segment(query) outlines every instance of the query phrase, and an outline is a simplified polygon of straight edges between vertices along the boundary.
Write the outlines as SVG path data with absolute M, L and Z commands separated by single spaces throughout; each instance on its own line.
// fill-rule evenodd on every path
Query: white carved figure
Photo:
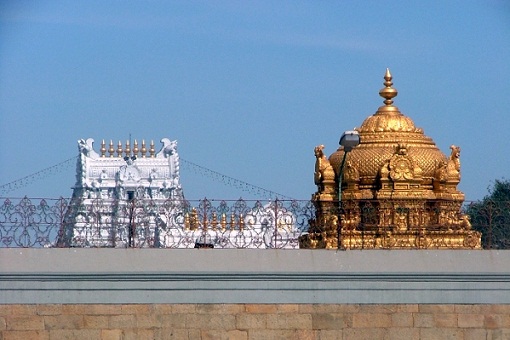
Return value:
M 86 139 L 88 140 L 80 139 L 78 142 L 79 148 L 81 153 L 86 156 L 95 159 L 99 157 L 98 153 L 94 151 L 93 147 L 94 139 L 90 138 Z

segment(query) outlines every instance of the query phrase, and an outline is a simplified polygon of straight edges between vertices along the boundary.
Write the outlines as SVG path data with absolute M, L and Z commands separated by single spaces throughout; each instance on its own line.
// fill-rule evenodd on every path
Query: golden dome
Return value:
M 382 168 L 396 153 L 399 148 L 405 147 L 405 152 L 416 164 L 422 170 L 423 188 L 432 188 L 432 182 L 437 168 L 448 160 L 446 156 L 439 150 L 434 142 L 430 137 L 426 136 L 421 128 L 416 128 L 412 119 L 402 114 L 397 107 L 393 105 L 393 99 L 399 93 L 392 86 L 392 76 L 387 68 L 384 78 L 385 87 L 378 92 L 384 99 L 384 105 L 378 108 L 377 112 L 365 119 L 361 126 L 355 129 L 360 133 L 360 145 L 356 147 L 348 154 L 347 159 L 351 167 L 355 168 L 359 174 L 359 181 L 360 189 L 376 189 L 378 179 Z M 340 148 L 328 158 L 335 171 L 337 176 L 344 151 Z

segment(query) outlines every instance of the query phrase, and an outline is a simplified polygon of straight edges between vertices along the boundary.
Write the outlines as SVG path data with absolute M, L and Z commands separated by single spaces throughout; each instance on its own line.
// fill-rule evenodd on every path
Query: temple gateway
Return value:
M 393 98 L 397 96 L 397 90 L 392 87 L 392 77 L 388 69 L 385 75 L 384 87 L 378 94 L 384 98 L 384 103 L 375 113 L 364 120 L 360 127 L 355 129 L 360 139 L 359 145 L 347 153 L 342 146 L 327 158 L 324 154 L 324 146 L 320 145 L 315 148 L 316 163 L 314 176 L 318 191 L 311 196 L 316 208 L 316 215 L 310 224 L 309 233 L 301 238 L 301 247 L 311 248 L 384 249 L 428 248 L 435 249 L 481 249 L 481 234 L 471 229 L 468 216 L 460 212 L 465 195 L 456 188 L 461 179 L 460 166 L 460 147 L 451 144 L 449 157 L 440 151 L 430 137 L 426 136 L 421 128 L 415 127 L 413 120 L 403 114 L 393 103 Z

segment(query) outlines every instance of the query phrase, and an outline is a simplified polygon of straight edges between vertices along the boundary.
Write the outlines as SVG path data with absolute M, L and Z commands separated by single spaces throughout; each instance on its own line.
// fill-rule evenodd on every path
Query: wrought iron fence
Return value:
M 0 198 L 0 247 L 29 248 L 55 247 L 182 248 L 271 248 L 294 249 L 302 247 L 333 248 L 342 247 L 354 249 L 395 248 L 407 247 L 391 236 L 403 228 L 417 235 L 409 248 L 455 248 L 451 236 L 446 237 L 440 228 L 446 224 L 452 233 L 464 227 L 462 220 L 454 216 L 443 216 L 440 210 L 431 206 L 429 211 L 424 211 L 407 204 L 403 205 L 366 202 L 356 206 L 351 202 L 344 202 L 341 208 L 334 201 L 326 212 L 324 206 L 312 201 L 289 201 L 207 200 L 191 201 L 142 199 L 129 201 L 98 199 L 33 199 L 25 198 Z M 482 246 L 486 249 L 510 249 L 510 202 L 467 202 L 458 213 L 471 216 L 471 228 L 482 233 Z M 419 227 L 425 223 L 429 233 L 436 233 L 438 244 L 432 244 L 423 235 L 424 229 Z M 338 219 L 320 219 L 321 213 L 331 216 L 341 216 L 339 226 Z M 336 243 L 326 243 L 336 239 Z
M 75 247 L 198 248 L 202 247 L 221 248 L 272 248 L 295 249 L 299 247 L 299 237 L 306 232 L 309 220 L 314 214 L 313 205 L 308 201 L 284 201 L 276 200 L 267 202 L 238 200 L 234 201 L 220 201 L 203 199 L 199 201 L 142 199 L 129 201 L 100 199 L 30 199 L 26 197 L 21 199 L 5 198 L 0 206 L 0 247 Z

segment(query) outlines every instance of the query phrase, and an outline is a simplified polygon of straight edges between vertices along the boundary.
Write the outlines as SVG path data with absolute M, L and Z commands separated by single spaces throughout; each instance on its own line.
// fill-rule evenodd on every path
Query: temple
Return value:
M 385 75 L 384 87 L 379 93 L 385 102 L 355 130 L 359 135 L 361 142 L 348 153 L 341 147 L 328 158 L 324 155 L 324 145 L 315 147 L 316 162 L 314 179 L 318 190 L 312 197 L 316 210 L 316 216 L 310 223 L 309 233 L 301 238 L 301 246 L 308 248 L 390 249 L 422 248 L 427 249 L 481 249 L 481 234 L 471 229 L 468 216 L 460 212 L 465 196 L 457 187 L 460 181 L 460 147 L 452 145 L 449 157 L 442 153 L 431 138 L 425 135 L 422 129 L 415 127 L 413 120 L 400 112 L 393 102 L 398 93 L 392 86 L 392 77 L 388 69 Z M 342 159 L 346 165 L 341 167 Z
M 135 139 L 133 146 L 128 140 L 123 146 L 120 141 L 115 148 L 112 140 L 108 146 L 103 139 L 98 153 L 93 148 L 94 139 L 78 140 L 79 157 L 77 163 L 76 181 L 61 235 L 55 246 L 63 247 L 174 248 L 299 248 L 298 238 L 301 232 L 293 225 L 295 218 L 291 212 L 281 211 L 278 201 L 264 206 L 259 203 L 251 209 L 247 208 L 227 214 L 229 208 L 224 205 L 212 210 L 208 200 L 201 200 L 198 207 L 194 207 L 185 199 L 180 181 L 180 159 L 177 150 L 177 142 L 163 137 L 161 149 L 157 152 L 153 141 L 147 146 L 143 140 L 140 146 Z

